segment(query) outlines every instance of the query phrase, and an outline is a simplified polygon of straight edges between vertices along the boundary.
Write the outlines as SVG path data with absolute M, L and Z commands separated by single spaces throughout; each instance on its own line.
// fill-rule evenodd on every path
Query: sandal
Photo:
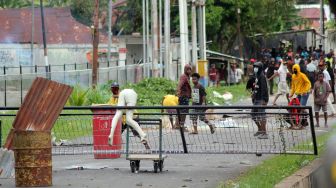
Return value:
M 190 132 L 190 134 L 198 134 L 198 132 L 197 131 L 194 131 Z

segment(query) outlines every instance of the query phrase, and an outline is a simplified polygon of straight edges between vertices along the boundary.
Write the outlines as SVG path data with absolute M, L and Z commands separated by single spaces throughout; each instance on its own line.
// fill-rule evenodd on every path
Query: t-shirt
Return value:
M 329 82 L 331 79 L 330 75 L 326 69 L 323 71 L 324 77 L 324 81 L 325 81 Z
M 315 64 L 311 62 L 312 63 L 310 63 L 306 66 L 306 70 L 309 72 L 314 72 L 318 69 L 317 68 Z
M 276 71 L 279 75 L 279 81 L 282 82 L 286 82 L 287 77 L 287 73 L 289 72 L 287 68 L 287 67 L 283 68 L 280 68 Z
M 237 79 L 238 83 L 242 78 L 243 72 L 239 67 L 237 70 Z
M 216 68 L 210 68 L 209 73 L 209 77 L 211 81 L 216 81 L 217 77 L 217 72 L 218 72 Z
M 320 81 L 316 81 L 314 85 L 314 102 L 315 104 L 324 105 L 326 104 L 327 100 L 324 101 L 324 100 L 327 96 L 330 91 L 331 93 L 331 89 L 330 85 L 326 82 L 324 80 L 322 84 Z
M 235 83 L 233 84 L 237 83 L 237 69 L 233 70 L 234 69 L 231 69 L 230 73 L 229 77 L 230 75 L 229 79 L 230 77 L 230 84 Z
M 200 84 L 197 85 L 193 87 L 195 88 L 192 88 L 192 104 L 195 105 L 202 105 L 204 101 L 203 102 L 203 97 L 207 95 L 204 87 Z

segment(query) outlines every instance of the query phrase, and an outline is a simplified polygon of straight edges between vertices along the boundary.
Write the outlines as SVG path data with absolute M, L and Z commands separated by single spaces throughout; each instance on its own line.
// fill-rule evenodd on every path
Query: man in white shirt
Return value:
M 278 90 L 277 94 L 274 99 L 273 104 L 274 105 L 276 105 L 276 102 L 279 97 L 280 96 L 284 94 L 286 95 L 286 98 L 289 103 L 289 88 L 287 84 L 287 74 L 289 74 L 289 72 L 287 68 L 287 62 L 282 60 L 279 60 L 279 61 L 281 64 L 278 70 L 276 70 L 274 74 L 269 79 L 269 80 L 272 79 L 277 76 L 279 77 Z

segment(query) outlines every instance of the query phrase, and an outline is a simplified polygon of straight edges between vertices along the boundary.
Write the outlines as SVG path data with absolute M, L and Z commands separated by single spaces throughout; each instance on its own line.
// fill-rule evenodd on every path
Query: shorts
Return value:
M 180 97 L 179 98 L 179 105 L 187 105 L 188 107 L 189 103 L 189 98 L 184 96 Z M 189 110 L 187 109 L 181 109 L 180 112 L 183 113 L 188 113 Z
M 317 112 L 318 112 L 322 109 L 323 112 L 327 112 L 327 104 L 323 105 L 319 104 L 314 104 L 314 111 Z
M 256 121 L 261 120 L 265 120 L 266 118 L 266 109 L 264 108 L 253 108 L 251 112 L 252 119 Z M 253 105 L 263 105 L 264 101 L 265 100 L 258 100 L 254 101 Z
M 205 113 L 206 109 L 192 109 L 192 113 L 196 113 L 192 115 L 191 116 L 191 120 L 193 121 L 197 121 L 198 116 L 200 120 L 200 121 L 207 122 L 206 120 Z
M 167 109 L 167 113 L 170 114 L 176 114 L 176 109 Z
M 278 90 L 277 94 L 285 94 L 289 93 L 289 88 L 287 84 L 287 82 L 282 82 L 284 81 L 278 83 Z

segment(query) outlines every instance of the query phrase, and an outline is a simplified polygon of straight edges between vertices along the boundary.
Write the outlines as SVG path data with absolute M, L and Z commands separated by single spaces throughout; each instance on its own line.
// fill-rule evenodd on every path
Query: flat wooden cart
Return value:
M 129 132 L 130 132 L 129 128 L 127 126 L 126 143 L 126 159 L 130 161 L 130 166 L 132 174 L 133 173 L 138 173 L 140 168 L 140 161 L 143 160 L 149 160 L 153 161 L 154 172 L 157 173 L 158 171 L 162 172 L 164 165 L 164 159 L 167 158 L 167 155 L 163 155 L 162 148 L 162 120 L 160 119 L 136 119 L 140 126 L 141 125 L 159 125 L 159 136 L 158 134 L 159 140 L 159 146 L 158 150 L 154 151 L 150 149 L 142 153 L 134 153 L 134 151 L 131 151 L 130 144 L 130 136 Z
M 132 174 L 133 173 L 138 173 L 140 168 L 140 161 L 143 160 L 152 160 L 153 162 L 154 172 L 157 173 L 158 171 L 162 172 L 164 165 L 164 159 L 168 157 L 166 155 L 152 154 L 130 154 L 127 158 L 130 162 L 130 166 Z

